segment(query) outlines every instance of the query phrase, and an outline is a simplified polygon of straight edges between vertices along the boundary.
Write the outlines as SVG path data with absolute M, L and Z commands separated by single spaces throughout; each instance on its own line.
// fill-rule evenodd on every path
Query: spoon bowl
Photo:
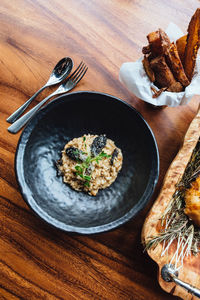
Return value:
M 46 84 L 45 85 L 46 87 L 52 85 L 59 83 L 65 79 L 69 74 L 71 71 L 73 67 L 73 62 L 71 58 L 70 57 L 66 57 L 62 59 L 61 59 L 56 65 L 53 70 Z

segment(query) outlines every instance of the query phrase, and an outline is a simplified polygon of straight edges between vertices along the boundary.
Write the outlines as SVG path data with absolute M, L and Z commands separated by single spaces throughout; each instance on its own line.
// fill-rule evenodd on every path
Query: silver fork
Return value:
M 74 72 L 72 73 L 70 77 L 68 77 L 67 81 L 59 86 L 56 90 L 40 102 L 34 107 L 20 118 L 16 121 L 10 126 L 8 127 L 8 131 L 11 133 L 16 133 L 28 122 L 43 105 L 52 97 L 59 94 L 65 93 L 73 89 L 79 82 L 84 76 L 88 69 L 88 67 L 84 64 L 86 63 L 81 62 Z

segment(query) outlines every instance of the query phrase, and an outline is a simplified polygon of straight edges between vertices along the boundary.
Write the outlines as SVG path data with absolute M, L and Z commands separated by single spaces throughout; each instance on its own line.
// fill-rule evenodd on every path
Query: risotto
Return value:
M 58 167 L 63 177 L 63 181 L 68 184 L 74 189 L 78 191 L 84 191 L 94 196 L 98 193 L 99 189 L 104 189 L 112 184 L 115 180 L 122 166 L 123 157 L 120 149 L 116 147 L 114 142 L 110 139 L 109 139 L 104 135 L 92 135 L 88 134 L 78 138 L 75 138 L 66 144 L 62 152 L 62 156 L 59 162 Z

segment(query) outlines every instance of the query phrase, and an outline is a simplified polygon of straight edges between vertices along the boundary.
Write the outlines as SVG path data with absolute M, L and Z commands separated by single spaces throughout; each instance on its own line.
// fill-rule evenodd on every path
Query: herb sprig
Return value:
M 91 165 L 94 161 L 98 164 L 100 163 L 98 162 L 104 158 L 109 158 L 112 156 L 107 154 L 103 151 L 101 153 L 94 157 L 92 157 L 89 155 L 86 159 L 86 160 L 81 163 L 80 163 L 75 166 L 76 172 L 76 176 L 80 176 L 80 177 L 85 180 L 84 185 L 88 187 L 90 186 L 91 177 L 92 179 L 91 175 L 87 175 L 87 171 Z

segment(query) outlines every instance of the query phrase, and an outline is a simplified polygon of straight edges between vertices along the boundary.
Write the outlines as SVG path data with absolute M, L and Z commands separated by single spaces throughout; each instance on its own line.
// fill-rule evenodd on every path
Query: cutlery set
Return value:
M 73 67 L 73 62 L 71 58 L 65 57 L 58 62 L 54 68 L 48 80 L 44 86 L 43 86 L 29 99 L 13 113 L 7 118 L 7 122 L 14 123 L 7 128 L 10 133 L 16 133 L 32 118 L 49 99 L 56 95 L 62 94 L 68 92 L 74 88 L 84 76 L 88 69 L 85 63 L 81 62 L 72 74 L 68 77 Z M 63 82 L 56 90 L 40 102 L 30 110 L 22 116 L 23 113 L 32 102 L 38 95 L 41 92 L 46 88 L 57 84 Z

